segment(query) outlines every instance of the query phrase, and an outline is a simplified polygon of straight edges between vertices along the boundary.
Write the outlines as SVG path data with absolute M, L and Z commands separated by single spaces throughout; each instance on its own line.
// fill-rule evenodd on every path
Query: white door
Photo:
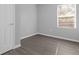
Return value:
M 15 21 L 14 12 L 15 14 L 14 9 L 14 5 L 6 4 L 0 4 L 0 54 L 1 54 L 8 51 L 9 50 L 13 48 L 15 38 L 14 34 L 15 36 L 15 31 L 14 33 L 15 29 L 14 31 L 15 27 Z

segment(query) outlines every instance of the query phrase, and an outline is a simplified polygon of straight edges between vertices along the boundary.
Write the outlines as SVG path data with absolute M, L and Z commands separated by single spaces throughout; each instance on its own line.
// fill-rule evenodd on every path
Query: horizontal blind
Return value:
M 72 5 L 68 4 L 66 5 L 59 5 L 57 8 L 57 23 L 58 27 L 65 28 L 75 28 L 76 20 L 76 7 L 73 3 Z

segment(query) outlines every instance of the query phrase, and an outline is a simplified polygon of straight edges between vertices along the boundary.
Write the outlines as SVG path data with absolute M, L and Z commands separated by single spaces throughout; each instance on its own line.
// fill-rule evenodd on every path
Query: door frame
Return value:
M 8 4 L 10 8 L 10 18 L 12 22 L 13 20 L 13 24 L 14 23 L 12 28 L 10 29 L 13 29 L 11 40 L 10 44 L 11 42 L 10 48 L 1 52 L 0 51 L 0 55 L 10 50 L 15 48 L 15 4 Z M 10 25 L 10 24 L 9 23 L 9 25 Z M 10 32 L 11 32 L 11 31 L 10 30 Z

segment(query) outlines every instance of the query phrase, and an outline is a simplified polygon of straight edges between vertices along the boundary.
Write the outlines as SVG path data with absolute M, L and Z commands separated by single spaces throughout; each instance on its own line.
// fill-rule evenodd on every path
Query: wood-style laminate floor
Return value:
M 75 42 L 73 42 L 65 40 L 55 38 L 49 37 L 42 35 L 37 35 L 27 38 L 23 39 L 21 42 L 21 47 L 15 49 L 7 52 L 2 55 L 79 55 L 79 43 Z

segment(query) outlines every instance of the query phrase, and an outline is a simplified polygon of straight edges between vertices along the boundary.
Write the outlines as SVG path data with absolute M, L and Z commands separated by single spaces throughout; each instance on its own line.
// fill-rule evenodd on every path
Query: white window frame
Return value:
M 58 5 L 57 6 L 57 28 L 65 28 L 72 29 L 76 29 L 76 4 L 74 4 L 75 6 L 75 10 L 74 21 L 74 27 L 73 28 L 67 27 L 63 27 L 59 26 L 59 19 L 58 10 L 59 6 L 61 5 L 65 5 L 64 4 L 62 4 Z M 65 6 L 66 5 L 67 5 L 66 3 Z

